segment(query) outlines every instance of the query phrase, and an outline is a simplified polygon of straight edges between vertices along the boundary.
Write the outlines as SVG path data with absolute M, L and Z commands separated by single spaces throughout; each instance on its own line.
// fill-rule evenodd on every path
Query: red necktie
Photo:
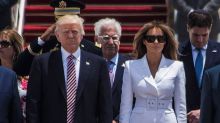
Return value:
M 67 123 L 73 123 L 74 119 L 75 108 L 76 94 L 76 88 L 77 90 L 76 83 L 76 74 L 74 61 L 74 57 L 73 55 L 69 55 L 67 58 L 68 61 L 67 66 Z

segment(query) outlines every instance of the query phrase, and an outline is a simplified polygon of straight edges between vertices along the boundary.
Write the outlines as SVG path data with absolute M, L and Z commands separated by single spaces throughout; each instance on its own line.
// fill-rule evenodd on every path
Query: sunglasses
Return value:
M 166 36 L 162 36 L 158 35 L 157 36 L 153 35 L 145 35 L 144 38 L 148 43 L 154 43 L 157 38 L 158 43 L 165 43 L 166 41 Z
M 117 35 L 110 36 L 108 35 L 104 35 L 100 36 L 97 37 L 99 37 L 105 42 L 109 41 L 111 39 L 115 42 L 119 41 L 119 36 Z
M 12 45 L 9 41 L 5 40 L 1 40 L 3 41 L 0 41 L 0 48 L 7 48 L 11 46 Z

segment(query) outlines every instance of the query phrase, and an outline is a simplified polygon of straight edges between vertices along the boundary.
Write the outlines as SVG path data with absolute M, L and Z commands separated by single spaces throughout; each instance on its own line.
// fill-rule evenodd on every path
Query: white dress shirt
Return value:
M 80 53 L 81 51 L 79 47 L 76 51 L 77 52 L 72 53 L 72 54 L 75 58 L 74 61 L 76 73 L 76 83 L 78 87 L 79 70 L 80 68 L 80 55 L 81 57 Z M 67 66 L 68 60 L 67 62 L 68 59 L 67 58 L 70 54 L 71 56 L 71 53 L 67 52 L 63 47 L 61 47 L 62 60 L 63 64 L 64 72 L 65 82 L 66 85 L 67 81 Z

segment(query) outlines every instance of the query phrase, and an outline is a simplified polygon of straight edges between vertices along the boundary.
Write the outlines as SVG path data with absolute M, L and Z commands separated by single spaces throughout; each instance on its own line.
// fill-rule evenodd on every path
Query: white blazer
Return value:
M 127 61 L 125 64 L 125 68 L 123 78 L 122 92 L 120 110 L 120 117 L 119 119 L 120 123 L 187 123 L 186 114 L 186 109 L 185 86 L 185 74 L 183 64 L 182 62 L 168 59 L 163 56 L 162 57 L 158 70 L 156 73 L 155 78 L 151 75 L 147 60 L 146 55 L 140 59 Z M 132 110 L 133 101 L 133 97 L 137 98 L 136 99 L 135 105 Z M 172 107 L 172 102 L 174 101 L 175 113 Z

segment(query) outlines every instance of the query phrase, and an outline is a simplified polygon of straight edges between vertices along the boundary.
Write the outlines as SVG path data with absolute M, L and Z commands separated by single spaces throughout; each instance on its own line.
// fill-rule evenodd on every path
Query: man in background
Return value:
M 217 41 L 217 37 L 220 30 L 220 22 L 218 12 L 218 10 L 220 6 L 220 0 L 172 0 L 174 8 L 177 10 L 177 15 L 176 20 L 174 24 L 174 28 L 178 35 L 178 41 L 181 42 L 187 42 L 185 41 L 189 40 L 189 36 L 187 32 L 187 15 L 191 12 L 198 9 L 201 9 L 208 12 L 212 17 L 213 19 L 212 25 L 212 29 L 210 33 L 209 40 Z
M 200 98 L 201 94 L 202 84 L 203 71 L 216 65 L 220 64 L 220 44 L 209 40 L 209 35 L 211 31 L 212 27 L 212 16 L 207 12 L 203 10 L 195 10 L 189 14 L 187 20 L 187 29 L 189 36 L 189 40 L 186 42 L 181 43 L 179 51 L 180 53 L 179 59 L 184 62 L 184 67 L 186 75 L 186 97 L 187 105 L 188 119 L 189 123 L 197 123 L 199 122 L 200 110 Z
M 109 72 L 109 74 L 111 85 L 112 94 L 113 112 L 113 123 L 115 123 L 119 121 L 119 114 L 121 98 L 122 81 L 124 81 L 122 79 L 124 71 L 124 63 L 128 58 L 121 54 L 119 54 L 120 40 L 121 35 L 122 31 L 121 26 L 119 22 L 112 18 L 103 18 L 105 19 L 101 19 L 94 24 L 95 36 L 95 41 L 100 43 L 102 45 L 101 46 L 103 57 L 106 60 Z

